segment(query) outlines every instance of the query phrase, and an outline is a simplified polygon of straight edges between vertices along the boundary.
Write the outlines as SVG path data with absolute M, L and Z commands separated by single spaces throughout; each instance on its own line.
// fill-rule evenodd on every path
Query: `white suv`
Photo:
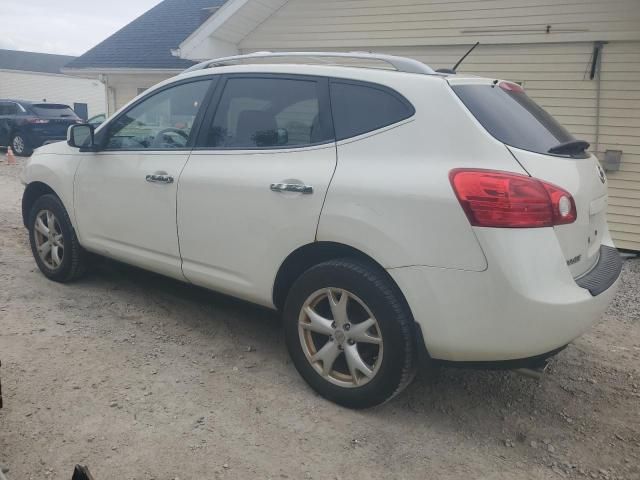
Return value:
M 387 401 L 411 382 L 419 355 L 435 362 L 513 368 L 535 366 L 597 323 L 614 294 L 622 264 L 606 227 L 607 181 L 596 157 L 586 152 L 588 143 L 576 140 L 516 84 L 495 79 L 440 73 L 412 59 L 362 54 L 260 54 L 206 62 L 145 92 L 94 131 L 88 124 L 70 127 L 68 141 L 39 148 L 24 169 L 23 213 L 36 263 L 48 278 L 66 283 L 83 272 L 88 251 L 282 311 L 288 348 L 298 372 L 322 396 L 355 409 Z M 349 63 L 387 61 L 394 69 L 279 62 L 285 57 L 348 57 Z

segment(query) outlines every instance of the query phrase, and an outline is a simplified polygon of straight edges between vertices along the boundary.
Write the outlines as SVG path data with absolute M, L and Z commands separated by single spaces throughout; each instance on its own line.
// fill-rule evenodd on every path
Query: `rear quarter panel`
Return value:
M 340 242 L 357 248 L 374 258 L 386 268 L 420 265 L 476 271 L 487 269 L 487 261 L 471 227 L 450 185 L 449 172 L 456 167 L 489 168 L 524 173 L 504 145 L 490 138 L 480 129 L 443 79 L 421 75 L 402 75 L 402 82 L 386 85 L 402 93 L 417 109 L 414 117 L 395 125 L 338 143 L 338 163 L 319 223 L 318 240 Z

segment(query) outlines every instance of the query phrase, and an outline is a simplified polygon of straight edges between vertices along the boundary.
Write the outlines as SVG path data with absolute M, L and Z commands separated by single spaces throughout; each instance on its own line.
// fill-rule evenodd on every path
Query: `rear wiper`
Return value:
M 574 141 L 565 142 L 557 145 L 548 150 L 548 153 L 554 154 L 565 155 L 574 155 L 582 153 L 587 150 L 591 146 L 588 142 L 581 140 L 572 140 Z

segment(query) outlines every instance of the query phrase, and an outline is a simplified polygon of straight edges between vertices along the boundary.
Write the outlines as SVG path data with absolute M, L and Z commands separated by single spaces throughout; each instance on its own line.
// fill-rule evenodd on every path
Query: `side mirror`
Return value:
M 80 151 L 91 151 L 95 149 L 94 134 L 94 127 L 89 124 L 77 124 L 69 126 L 67 133 L 67 142 L 69 146 L 82 149 Z

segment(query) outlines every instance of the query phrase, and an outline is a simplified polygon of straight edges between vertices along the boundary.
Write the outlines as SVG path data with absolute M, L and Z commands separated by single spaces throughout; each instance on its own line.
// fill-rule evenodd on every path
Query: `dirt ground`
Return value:
M 9 480 L 70 479 L 74 463 L 88 464 L 96 480 L 119 479 L 525 479 L 561 478 L 640 479 L 640 260 L 626 260 L 623 287 L 600 325 L 558 355 L 541 383 L 512 373 L 445 369 L 421 372 L 415 382 L 401 395 L 383 407 L 355 413 L 321 399 L 307 387 L 287 358 L 278 316 L 269 311 L 109 261 L 72 286 L 52 283 L 36 271 L 20 216 L 19 166 L 7 166 L 0 157 L 0 368 L 5 406 L 0 412 L 0 458 Z

